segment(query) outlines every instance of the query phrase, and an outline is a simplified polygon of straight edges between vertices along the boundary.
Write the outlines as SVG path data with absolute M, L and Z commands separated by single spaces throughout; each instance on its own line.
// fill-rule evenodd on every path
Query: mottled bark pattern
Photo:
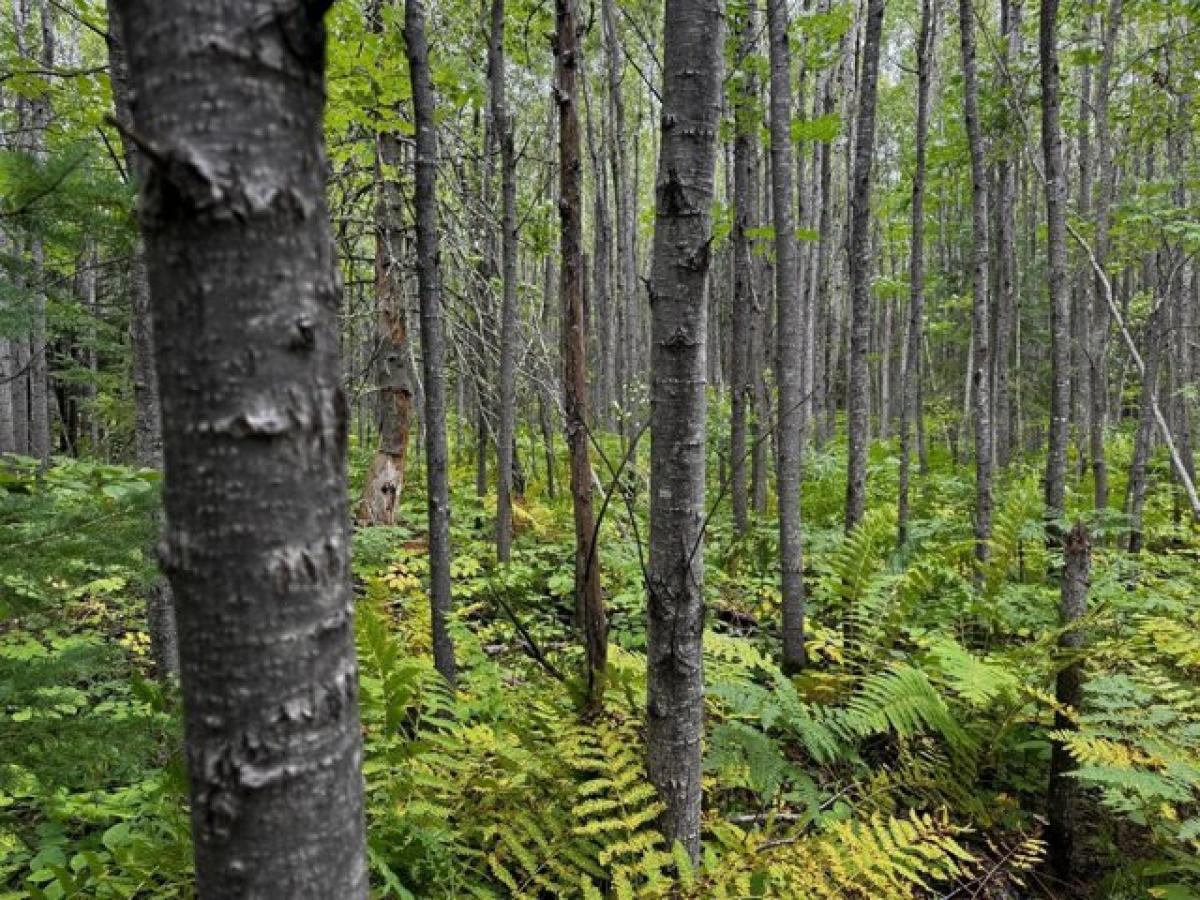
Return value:
M 366 479 L 358 510 L 358 521 L 365 525 L 394 525 L 399 498 L 403 490 L 413 415 L 413 392 L 408 369 L 407 325 L 400 259 L 400 245 L 403 209 L 396 169 L 401 163 L 401 146 L 398 136 L 391 132 L 382 132 L 376 136 L 375 189 L 375 288 L 377 312 L 378 378 L 380 397 L 379 443 Z
M 148 164 L 141 191 L 163 417 L 167 530 L 162 557 L 176 593 L 197 880 L 201 897 L 366 897 L 367 889 L 345 473 L 346 405 L 341 386 L 336 322 L 340 293 L 324 196 L 323 107 L 324 4 L 251 0 L 216 5 L 190 0 L 122 0 L 134 120 L 126 128 L 141 144 Z
M 701 643 L 704 621 L 702 528 L 705 512 L 707 290 L 712 234 L 711 209 L 722 68 L 722 10 L 717 0 L 666 0 L 660 159 L 656 179 L 656 215 L 650 293 L 652 321 L 651 370 L 651 502 L 648 601 L 648 697 L 647 770 L 666 807 L 661 824 L 668 841 L 679 841 L 694 860 L 698 858 L 700 841 L 703 674 Z

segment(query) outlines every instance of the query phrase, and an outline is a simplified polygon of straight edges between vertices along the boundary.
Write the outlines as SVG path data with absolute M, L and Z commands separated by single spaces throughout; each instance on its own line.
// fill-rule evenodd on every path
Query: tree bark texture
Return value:
M 770 112 L 772 199 L 774 222 L 777 323 L 776 328 L 776 378 L 778 389 L 778 414 L 776 418 L 778 449 L 776 458 L 781 579 L 782 633 L 782 665 L 785 672 L 794 674 L 805 665 L 805 604 L 800 496 L 801 488 L 803 411 L 803 314 L 798 265 L 793 184 L 795 165 L 791 131 L 792 113 L 791 68 L 787 6 L 777 0 L 767 0 L 770 70 Z
M 497 557 L 502 563 L 510 559 L 513 530 L 512 512 L 513 498 L 514 451 L 516 432 L 517 248 L 516 189 L 516 161 L 512 120 L 507 107 L 504 44 L 504 0 L 492 0 L 489 48 L 489 72 L 492 131 L 500 150 L 501 166 L 501 279 L 499 419 L 497 458 L 497 490 L 496 535 Z
M 452 686 L 458 680 L 454 648 L 447 621 L 451 610 L 450 543 L 450 510 L 446 427 L 444 318 L 442 306 L 436 189 L 438 149 L 434 97 L 426 34 L 426 18 L 423 0 L 405 0 L 404 35 L 412 88 L 415 131 L 415 197 L 418 291 L 419 296 L 424 390 L 431 622 L 435 668 Z
M 911 234 L 909 275 L 910 289 L 903 388 L 903 401 L 900 424 L 900 462 L 898 496 L 898 543 L 902 548 L 908 540 L 912 446 L 912 436 L 915 424 L 922 415 L 920 399 L 921 360 L 925 291 L 924 228 L 928 137 L 933 54 L 936 31 L 936 0 L 922 0 L 918 53 L 918 86 L 915 143 L 915 165 L 912 186 Z
M 1045 478 L 1045 513 L 1050 541 L 1060 540 L 1065 498 L 1065 478 L 1071 393 L 1070 364 L 1070 300 L 1067 281 L 1066 215 L 1067 193 L 1060 108 L 1060 76 L 1057 38 L 1058 0 L 1043 0 L 1040 11 L 1039 49 L 1042 96 L 1041 106 L 1046 205 L 1048 228 L 1047 261 L 1047 279 L 1050 301 L 1051 374 L 1050 421 Z
M 849 259 L 851 306 L 849 373 L 847 398 L 849 441 L 845 526 L 847 533 L 859 524 L 865 513 L 869 440 L 869 404 L 868 359 L 870 336 L 870 281 L 872 260 L 870 250 L 870 190 L 875 138 L 876 102 L 884 0 L 867 0 L 865 29 L 863 38 L 861 76 L 857 93 L 858 106 L 855 125 L 850 212 Z
M 990 247 L 988 197 L 988 178 L 980 113 L 973 0 L 959 0 L 965 124 L 968 140 L 972 181 L 972 329 L 971 410 L 974 423 L 976 483 L 976 500 L 974 514 L 976 577 L 982 579 L 982 568 L 988 558 L 992 524 L 993 502 L 992 470 L 993 466 L 993 434 L 990 381 L 990 351 L 989 261 Z
M 648 694 L 647 761 L 649 775 L 666 807 L 661 824 L 668 841 L 679 841 L 694 861 L 698 858 L 700 842 L 703 669 L 701 647 L 704 619 L 702 534 L 705 509 L 707 290 L 712 234 L 711 207 L 721 95 L 723 30 L 721 5 L 714 0 L 666 0 L 660 156 L 656 178 L 656 213 L 650 293 L 652 325 L 651 358 L 651 504 L 648 588 Z
M 129 56 L 132 121 L 124 126 L 146 156 L 140 208 L 149 270 L 164 437 L 166 532 L 162 559 L 176 594 L 197 881 L 201 897 L 367 897 L 367 884 L 345 471 L 347 404 L 340 383 L 337 324 L 340 289 L 324 198 L 324 3 L 245 1 L 216 5 L 188 0 L 123 0 L 119 4 Z
M 580 28 L 575 0 L 556 0 L 555 69 L 559 121 L 560 302 L 562 314 L 562 344 L 565 429 L 568 447 L 575 532 L 575 582 L 576 612 L 584 640 L 586 699 L 587 707 L 594 708 L 602 701 L 607 660 L 607 622 L 599 575 L 599 559 L 592 546 L 595 529 L 592 473 L 589 450 L 587 373 L 582 241 L 582 171 L 578 81 L 580 57 Z

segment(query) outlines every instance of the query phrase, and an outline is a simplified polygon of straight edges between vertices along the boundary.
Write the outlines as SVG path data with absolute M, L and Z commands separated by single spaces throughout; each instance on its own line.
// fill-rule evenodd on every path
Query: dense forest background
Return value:
M 1196 143 L 1200 8 L 1189 0 L 674 0 L 489 0 L 239 0 L 222 4 L 120 0 L 11 0 L 0 24 L 0 897 L 327 896 L 466 897 L 1200 897 L 1200 500 L 1195 489 L 1200 361 L 1200 186 Z

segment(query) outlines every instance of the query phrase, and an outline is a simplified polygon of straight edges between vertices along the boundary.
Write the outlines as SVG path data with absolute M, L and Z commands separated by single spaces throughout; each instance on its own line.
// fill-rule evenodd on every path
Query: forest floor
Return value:
M 1149 550 L 1134 558 L 1118 548 L 1124 522 L 1118 513 L 1086 513 L 1088 484 L 1077 484 L 1070 507 L 1089 522 L 1096 543 L 1087 627 L 1087 694 L 1072 732 L 1053 735 L 1053 677 L 1060 665 L 1053 565 L 1043 543 L 1038 470 L 1017 465 L 1002 480 L 990 561 L 976 590 L 971 578 L 971 473 L 934 453 L 931 472 L 917 481 L 910 547 L 895 550 L 895 449 L 880 443 L 872 456 L 870 513 L 856 533 L 841 535 L 844 458 L 830 451 L 809 457 L 805 485 L 805 532 L 812 668 L 791 681 L 772 662 L 778 638 L 777 536 L 771 508 L 740 538 L 723 509 L 712 518 L 706 551 L 710 627 L 705 639 L 707 695 L 705 848 L 698 868 L 664 845 L 652 826 L 659 807 L 642 769 L 641 727 L 645 692 L 642 575 L 646 479 L 638 467 L 628 479 L 629 504 L 613 500 L 602 536 L 600 558 L 612 626 L 608 693 L 603 714 L 585 723 L 577 715 L 579 654 L 572 627 L 573 552 L 569 500 L 544 496 L 537 476 L 517 511 L 514 560 L 497 568 L 488 528 L 494 498 L 454 492 L 454 635 L 463 674 L 453 696 L 433 673 L 424 585 L 422 478 L 410 473 L 402 519 L 412 526 L 357 531 L 355 550 L 370 857 L 377 896 L 1002 897 L 1200 897 L 1200 541 L 1176 521 L 1168 488 L 1153 494 L 1147 517 Z M 154 473 L 62 459 L 44 473 L 27 463 L 0 468 L 0 897 L 188 897 L 191 866 L 177 696 L 154 680 L 139 593 L 152 571 L 145 557 L 158 499 Z M 1055 880 L 1044 867 L 1043 812 L 1051 737 L 1069 744 L 1081 789 L 1079 874 L 1070 885 Z M 1117 436 L 1109 464 L 1121 472 L 1129 442 Z M 451 483 L 474 484 L 466 458 Z M 361 475 L 367 454 L 356 451 L 354 472 Z

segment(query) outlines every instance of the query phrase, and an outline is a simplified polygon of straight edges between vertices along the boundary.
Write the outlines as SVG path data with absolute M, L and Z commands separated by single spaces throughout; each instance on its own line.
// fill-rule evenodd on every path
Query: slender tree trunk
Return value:
M 139 466 L 161 470 L 163 466 L 163 440 L 152 320 L 150 289 L 144 242 L 139 234 L 134 245 L 129 276 L 130 302 L 130 328 L 134 401 L 134 459 Z M 179 672 L 179 651 L 174 599 L 169 580 L 155 577 L 144 589 L 152 657 L 159 677 L 167 680 Z M 123 2 L 108 3 L 109 24 L 107 37 L 114 108 L 118 121 L 132 122 L 128 59 L 124 43 Z M 145 161 L 141 149 L 122 133 L 122 145 L 125 167 L 131 179 L 141 186 Z M 148 558 L 153 558 L 154 548 L 153 544 L 145 549 Z
M 779 513 L 782 623 L 782 663 L 785 673 L 800 671 L 805 665 L 804 617 L 805 613 L 800 501 L 803 412 L 803 313 L 799 277 L 794 214 L 793 179 L 795 167 L 791 134 L 792 113 L 791 70 L 787 11 L 784 3 L 768 0 L 767 9 L 770 51 L 770 108 L 772 199 L 774 221 L 777 321 L 776 336 L 777 342 L 776 365 L 778 393 L 777 437 L 777 486 Z
M 1095 99 L 1093 108 L 1096 121 L 1097 167 L 1097 186 L 1095 208 L 1095 248 L 1098 267 L 1107 270 L 1110 239 L 1111 207 L 1115 190 L 1115 169 L 1109 109 L 1110 94 L 1112 89 L 1112 71 L 1119 39 L 1123 12 L 1123 0 L 1110 0 L 1106 17 L 1102 53 L 1097 75 Z M 1107 362 L 1111 316 L 1104 299 L 1102 280 L 1097 276 L 1092 280 L 1091 328 L 1089 345 L 1089 373 L 1092 405 L 1090 442 L 1093 468 L 1094 504 L 1097 509 L 1107 508 L 1109 501 L 1108 470 L 1105 443 L 1108 402 L 1108 367 Z
M 504 0 L 492 0 L 489 52 L 489 71 L 492 130 L 500 149 L 501 165 L 502 232 L 501 249 L 502 303 L 501 307 L 499 411 L 496 531 L 497 557 L 502 563 L 508 561 L 511 553 L 513 485 L 516 408 L 517 274 L 516 165 L 513 124 L 507 105 L 504 45 Z
M 408 371 L 407 323 L 403 289 L 400 247 L 402 236 L 403 200 L 396 172 L 402 164 L 400 139 L 393 131 L 383 130 L 375 138 L 375 267 L 376 337 L 378 343 L 379 441 L 358 508 L 358 520 L 365 525 L 394 525 L 398 499 L 403 490 L 413 414 L 413 393 Z M 380 33 L 383 29 L 381 3 L 372 10 L 372 28 Z
M 1018 316 L 1016 222 L 1016 162 L 1012 151 L 1003 148 L 997 164 L 997 196 L 996 207 L 997 283 L 993 367 L 993 389 L 995 416 L 995 462 L 1000 467 L 1007 467 L 1015 451 L 1014 404 L 1010 395 L 1011 373 L 1015 324 Z M 1022 0 L 1001 0 L 1002 64 L 1004 73 L 1020 54 L 1021 40 L 1020 28 Z
M 430 71 L 424 0 L 405 0 L 404 35 L 412 88 L 415 131 L 415 195 L 417 267 L 424 383 L 426 475 L 427 479 L 431 618 L 435 669 L 453 686 L 457 681 L 457 669 L 454 648 L 447 621 L 451 610 L 450 543 L 450 510 L 446 430 L 444 321 L 442 306 L 436 189 L 438 149 L 435 115 L 435 101 Z
M 755 317 L 754 278 L 755 262 L 752 253 L 751 231 L 759 226 L 758 198 L 755 174 L 757 167 L 757 77 L 752 67 L 748 66 L 737 84 L 733 99 L 735 132 L 733 158 L 734 172 L 734 216 L 732 242 L 733 262 L 733 309 L 731 319 L 731 406 L 730 441 L 731 499 L 735 532 L 741 536 L 747 532 L 750 495 L 747 473 L 748 454 L 754 451 L 747 446 L 748 410 L 752 403 L 754 385 L 753 321 Z M 739 33 L 738 57 L 748 60 L 754 55 L 758 38 L 759 22 L 755 3 L 748 3 L 745 7 Z
M 867 0 L 861 75 L 857 93 L 858 105 L 855 126 L 850 218 L 849 253 L 851 304 L 849 375 L 847 396 L 849 427 L 848 473 L 845 518 L 846 532 L 853 530 L 865 515 L 869 426 L 868 356 L 870 336 L 870 191 L 875 139 L 875 114 L 884 0 Z
M 651 367 L 651 503 L 648 590 L 648 694 L 647 761 L 649 775 L 665 805 L 661 824 L 668 841 L 679 841 L 695 862 L 700 850 L 701 764 L 704 683 L 701 644 L 704 622 L 703 522 L 705 513 L 706 394 L 706 289 L 712 237 L 711 207 L 721 95 L 723 30 L 721 6 L 714 0 L 666 0 L 661 144 L 656 187 L 656 215 L 650 295 L 652 320 Z
M 993 498 L 992 492 L 993 436 L 990 383 L 989 298 L 989 264 L 990 246 L 986 162 L 979 108 L 973 0 L 960 0 L 960 28 L 963 74 L 964 111 L 971 161 L 972 187 L 972 316 L 973 366 L 971 370 L 972 402 L 975 435 L 976 495 L 974 522 L 976 573 L 977 580 L 982 578 L 982 568 L 988 558 L 992 524 Z
M 608 96 L 612 111 L 612 126 L 609 143 L 613 189 L 617 285 L 617 300 L 614 304 L 620 326 L 614 376 L 616 383 L 615 399 L 620 407 L 620 426 L 628 436 L 628 417 L 631 401 L 628 392 L 635 373 L 634 325 L 639 293 L 636 258 L 636 181 L 629 176 L 628 159 L 629 135 L 627 131 L 625 102 L 622 88 L 624 67 L 615 10 L 615 0 L 602 0 L 601 4 Z
M 910 262 L 909 266 L 910 298 L 900 432 L 900 462 L 898 500 L 898 543 L 902 548 L 908 540 L 910 477 L 912 452 L 911 441 L 913 427 L 923 414 L 920 402 L 921 358 L 925 293 L 924 262 L 926 172 L 933 56 L 937 26 L 937 0 L 922 0 L 918 52 L 918 77 L 917 116 L 915 140 L 916 155 L 912 194 Z
M 1062 143 L 1063 139 L 1060 117 L 1060 77 L 1057 41 L 1058 0 L 1042 0 L 1040 12 L 1039 48 L 1042 95 L 1042 136 L 1048 233 L 1048 255 L 1047 276 L 1050 300 L 1051 409 L 1045 480 L 1045 513 L 1050 541 L 1057 542 L 1061 539 L 1061 520 L 1064 514 L 1066 465 L 1070 403 L 1070 300 L 1067 281 L 1066 218 L 1066 182 Z
M 602 703 L 607 662 L 607 622 L 599 576 L 599 558 L 592 546 L 595 527 L 592 490 L 593 481 L 588 444 L 587 377 L 582 241 L 582 168 L 577 86 L 580 59 L 579 24 L 574 0 L 556 0 L 555 68 L 556 94 L 559 112 L 560 238 L 561 242 L 560 297 L 562 313 L 562 331 L 564 410 L 575 527 L 575 582 L 576 612 L 584 640 L 587 708 L 594 711 Z
M 323 135 L 324 4 L 253 0 L 216 6 L 176 0 L 120 0 L 132 94 L 139 98 L 127 130 L 148 150 L 141 209 L 153 303 L 157 368 L 162 395 L 167 526 L 164 559 L 177 599 L 196 873 L 200 897 L 367 897 L 367 881 L 345 470 L 347 403 L 341 388 L 337 330 L 339 284 L 325 201 Z M 281 15 L 288 29 L 262 29 L 260 23 Z
M 1060 706 L 1077 715 L 1082 709 L 1084 677 L 1082 660 L 1076 658 L 1086 644 L 1085 633 L 1076 625 L 1086 613 L 1090 575 L 1091 545 L 1088 531 L 1081 523 L 1064 537 L 1064 562 L 1059 613 L 1060 624 L 1065 630 L 1059 640 L 1060 649 L 1071 658 L 1058 673 L 1056 680 L 1056 698 Z M 1074 764 L 1069 751 L 1062 741 L 1053 741 L 1047 806 L 1048 818 L 1048 858 L 1057 875 L 1065 881 L 1071 876 L 1076 834 L 1076 799 L 1078 784 L 1070 772 Z M 1070 714 L 1059 710 L 1055 715 L 1055 728 L 1059 731 L 1077 728 Z
M 49 400 L 49 363 L 51 351 L 47 329 L 47 293 L 48 271 L 46 267 L 43 239 L 40 234 L 35 234 L 29 243 L 34 283 L 30 292 L 32 303 L 28 380 L 29 388 L 29 438 L 30 454 L 45 464 L 49 462 L 52 449 Z M 40 163 L 46 162 L 46 140 L 53 114 L 49 93 L 30 102 L 30 130 L 29 144 L 31 155 Z M 55 70 L 56 38 L 49 0 L 38 0 L 40 35 L 38 61 L 43 71 L 51 72 Z

